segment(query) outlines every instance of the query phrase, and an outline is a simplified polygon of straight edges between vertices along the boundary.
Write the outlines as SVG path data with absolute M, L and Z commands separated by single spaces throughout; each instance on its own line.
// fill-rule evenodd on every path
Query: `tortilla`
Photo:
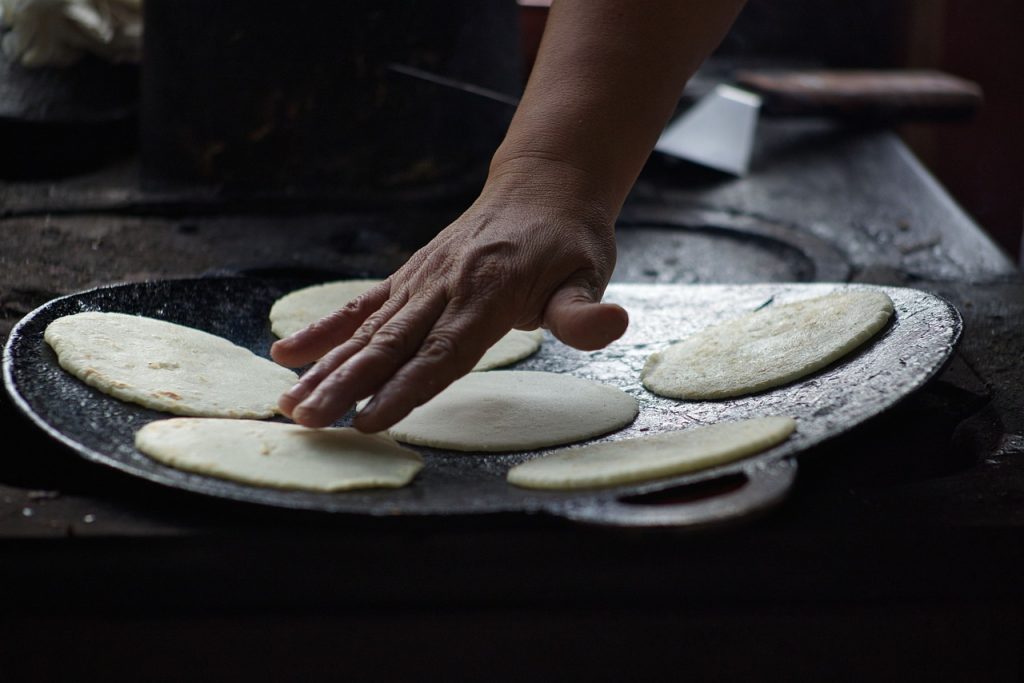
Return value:
M 526 488 L 568 490 L 605 487 L 634 483 L 677 475 L 728 463 L 765 450 L 785 440 L 795 429 L 794 419 L 787 417 L 763 417 L 733 422 L 725 422 L 678 431 L 673 431 L 624 440 L 605 442 L 558 450 L 549 455 L 526 462 L 509 470 L 507 477 L 509 483 Z
M 382 281 L 371 279 L 339 281 L 307 287 L 289 293 L 274 302 L 269 313 L 272 332 L 279 338 L 287 337 L 336 311 Z
M 284 338 L 331 314 L 375 285 L 382 280 L 344 280 L 304 288 L 292 292 L 279 299 L 272 305 L 269 316 L 273 333 L 279 337 Z M 528 331 L 512 330 L 490 347 L 474 367 L 473 371 L 482 371 L 509 365 L 530 356 L 540 348 L 544 335 L 542 329 Z
M 111 396 L 152 409 L 180 415 L 240 418 L 265 418 L 276 414 L 278 398 L 297 382 L 297 374 L 219 336 L 196 329 L 152 318 L 108 312 L 85 312 L 58 318 L 47 326 L 43 338 L 54 349 L 61 367 L 88 384 Z
M 539 349 L 543 341 L 544 333 L 541 329 L 527 331 L 512 329 L 488 349 L 474 367 L 472 371 L 484 371 L 506 366 L 530 356 Z
M 471 373 L 457 380 L 427 403 L 419 407 L 389 430 L 390 435 L 399 441 L 417 445 L 461 451 L 503 452 L 536 449 L 579 441 L 614 431 L 632 422 L 638 412 L 638 404 L 635 398 L 615 387 L 568 375 L 544 372 L 496 370 L 484 373 Z
M 352 428 L 308 429 L 300 426 L 276 422 L 205 418 L 174 418 L 149 423 L 136 433 L 135 444 L 138 449 L 155 460 L 178 469 L 259 486 L 329 492 L 374 487 L 396 488 L 408 484 L 423 467 L 422 458 L 413 451 L 402 447 L 386 436 L 364 434 Z
M 825 367 L 856 349 L 883 328 L 893 313 L 893 303 L 885 293 L 867 288 L 835 292 L 821 297 L 785 304 L 777 304 L 707 328 L 649 357 L 641 374 L 643 385 L 652 392 L 666 397 L 684 399 L 720 399 L 754 393 L 789 383 Z

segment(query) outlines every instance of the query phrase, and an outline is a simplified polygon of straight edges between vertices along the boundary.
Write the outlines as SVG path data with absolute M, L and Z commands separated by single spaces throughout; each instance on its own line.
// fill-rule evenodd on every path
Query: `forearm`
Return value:
M 593 204 L 611 220 L 617 213 L 672 112 L 687 80 L 723 38 L 744 0 L 555 0 L 527 88 L 506 137 L 493 158 L 489 184 L 550 194 L 552 203 L 563 201 L 568 194 Z

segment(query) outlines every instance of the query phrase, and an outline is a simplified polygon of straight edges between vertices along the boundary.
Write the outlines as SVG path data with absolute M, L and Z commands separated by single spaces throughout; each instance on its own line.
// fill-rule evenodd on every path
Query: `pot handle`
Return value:
M 748 519 L 781 503 L 791 489 L 796 477 L 798 467 L 795 458 L 782 458 L 768 463 L 760 463 L 735 472 L 636 496 L 613 497 L 574 503 L 553 511 L 559 515 L 574 521 L 604 525 L 627 527 L 675 527 L 696 528 Z M 691 490 L 717 486 L 719 490 L 724 487 L 725 491 L 693 498 Z M 645 502 L 645 500 L 662 500 L 667 497 L 689 498 L 680 502 Z

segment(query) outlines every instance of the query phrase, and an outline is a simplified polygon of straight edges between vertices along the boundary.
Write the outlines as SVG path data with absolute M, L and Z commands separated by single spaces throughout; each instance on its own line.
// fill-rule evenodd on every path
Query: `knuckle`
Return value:
M 452 289 L 452 298 L 457 301 L 473 301 L 482 298 L 489 298 L 507 290 L 514 278 L 512 272 L 513 260 L 502 260 L 495 257 L 475 255 L 472 260 L 463 264 L 458 277 L 454 279 Z
M 439 331 L 435 331 L 426 338 L 421 346 L 419 355 L 427 362 L 434 363 L 460 358 L 464 347 L 455 334 Z
M 346 309 L 348 307 L 332 312 L 321 318 L 313 322 L 310 329 L 316 332 L 325 332 L 330 331 L 348 323 L 357 311 Z
M 375 329 L 365 324 L 355 331 L 348 342 L 360 350 L 368 346 L 375 334 Z
M 345 317 L 359 314 L 367 304 L 368 302 L 366 295 L 362 295 L 347 302 L 339 309 L 330 315 L 329 317 Z
M 410 344 L 407 336 L 403 331 L 383 328 L 373 335 L 365 350 L 387 359 L 402 360 L 410 354 Z
M 361 347 L 367 346 L 380 332 L 382 328 L 392 315 L 391 309 L 380 309 L 365 319 L 362 324 L 351 336 L 351 340 Z
M 323 321 L 362 321 L 362 326 L 380 327 L 394 312 L 406 302 L 404 295 L 381 299 L 390 290 L 382 291 L 384 283 L 359 295 L 325 317 Z

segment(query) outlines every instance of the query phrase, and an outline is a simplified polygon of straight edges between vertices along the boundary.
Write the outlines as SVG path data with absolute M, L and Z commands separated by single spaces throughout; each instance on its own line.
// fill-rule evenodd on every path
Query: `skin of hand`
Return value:
M 625 333 L 628 314 L 616 305 L 599 303 L 615 264 L 614 219 L 676 103 L 684 83 L 724 35 L 742 5 L 742 0 L 681 0 L 638 3 L 633 0 L 555 0 L 529 82 L 505 139 L 493 158 L 486 185 L 473 205 L 390 277 L 328 317 L 274 344 L 270 353 L 277 362 L 293 368 L 317 361 L 279 401 L 280 410 L 305 427 L 325 427 L 344 415 L 359 399 L 374 396 L 353 420 L 353 426 L 368 433 L 387 429 L 470 370 L 485 351 L 511 328 L 532 329 L 542 325 L 567 344 L 587 351 L 602 348 Z

